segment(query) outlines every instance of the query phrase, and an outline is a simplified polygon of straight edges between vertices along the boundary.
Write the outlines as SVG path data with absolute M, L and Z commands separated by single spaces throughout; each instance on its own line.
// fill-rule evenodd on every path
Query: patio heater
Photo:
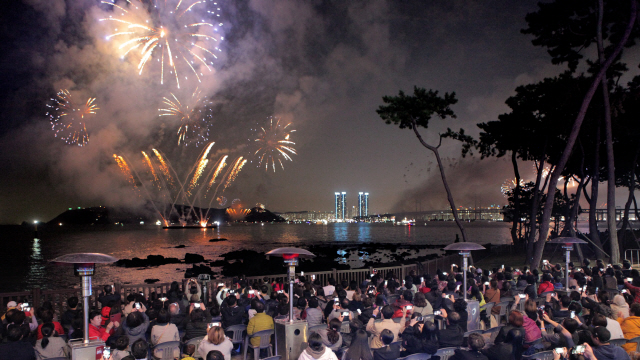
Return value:
M 55 263 L 66 263 L 74 265 L 74 271 L 75 275 L 81 277 L 83 303 L 84 323 L 84 334 L 82 342 L 70 342 L 72 356 L 72 360 L 77 360 L 95 358 L 100 359 L 105 344 L 101 339 L 93 340 L 89 340 L 89 299 L 92 294 L 91 279 L 95 272 L 95 263 L 112 263 L 119 260 L 111 256 L 99 253 L 75 253 L 61 256 L 52 260 Z
M 571 237 L 559 237 L 546 242 L 553 244 L 564 244 L 562 248 L 566 250 L 565 269 L 565 276 L 566 282 L 565 291 L 569 292 L 569 271 L 570 253 L 573 248 L 573 244 L 586 244 L 587 242 L 583 240 L 577 238 Z
M 276 355 L 281 355 L 283 360 L 297 360 L 303 350 L 302 345 L 308 341 L 308 324 L 306 320 L 294 320 L 293 313 L 293 290 L 295 273 L 295 268 L 299 263 L 299 258 L 312 258 L 316 256 L 307 250 L 296 248 L 280 248 L 269 251 L 266 255 L 283 257 L 285 266 L 288 267 L 289 293 L 289 301 L 290 305 L 289 314 L 289 320 L 276 320 L 275 325 L 276 349 Z
M 468 260 L 471 255 L 471 251 L 476 250 L 483 250 L 486 248 L 476 243 L 470 242 L 460 242 L 451 244 L 445 247 L 444 250 L 449 251 L 459 251 L 459 255 L 462 255 L 463 259 L 463 282 L 462 287 L 464 299 L 467 303 L 468 321 L 468 331 L 477 330 L 478 328 L 480 312 L 479 307 L 479 301 L 473 300 L 467 300 L 467 282 Z

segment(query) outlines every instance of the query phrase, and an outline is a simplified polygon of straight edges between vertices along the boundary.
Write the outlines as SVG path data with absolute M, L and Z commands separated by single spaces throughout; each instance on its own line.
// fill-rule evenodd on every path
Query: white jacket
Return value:
M 306 349 L 302 352 L 298 359 L 299 360 L 338 360 L 338 359 L 334 352 L 330 349 L 325 347 L 325 351 L 321 357 L 317 359 L 310 355 L 306 350 Z

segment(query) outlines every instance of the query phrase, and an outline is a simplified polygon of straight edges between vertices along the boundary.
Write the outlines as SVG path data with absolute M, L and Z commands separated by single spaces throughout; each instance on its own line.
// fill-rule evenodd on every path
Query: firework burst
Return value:
M 180 79 L 186 79 L 192 74 L 200 83 L 205 71 L 213 73 L 213 60 L 217 58 L 221 51 L 219 43 L 225 39 L 220 34 L 220 28 L 224 25 L 219 21 L 220 11 L 218 3 L 212 0 L 168 0 L 152 2 L 148 0 L 104 0 L 100 2 L 111 9 L 110 15 L 99 20 L 112 24 L 112 33 L 105 39 L 118 41 L 118 48 L 122 58 L 134 58 L 140 75 L 151 61 L 155 59 L 159 66 L 160 83 L 164 84 L 168 77 L 175 78 L 177 86 L 180 89 Z
M 171 98 L 165 97 L 163 99 L 164 108 L 159 109 L 160 116 L 167 116 L 180 120 L 180 126 L 177 132 L 178 138 L 178 146 L 182 143 L 186 145 L 190 142 L 194 142 L 196 146 L 207 142 L 209 136 L 208 129 L 208 125 L 212 117 L 210 106 L 211 102 L 196 89 L 189 100 L 184 103 L 179 101 L 179 99 L 171 92 Z
M 292 123 L 282 126 L 279 118 L 270 117 L 267 126 L 256 128 L 256 135 L 254 140 L 258 148 L 253 154 L 259 158 L 259 168 L 264 162 L 265 170 L 269 170 L 270 166 L 275 173 L 276 165 L 277 161 L 280 165 L 284 170 L 282 159 L 292 161 L 290 154 L 297 154 L 295 149 L 291 146 L 296 144 L 290 140 L 290 134 L 296 130 L 289 129 Z
M 517 183 L 517 179 L 513 178 L 515 179 L 509 179 L 505 180 L 501 186 L 501 190 L 502 194 L 506 197 L 508 196 L 508 192 L 515 188 Z M 524 187 L 525 183 L 523 179 L 520 179 L 520 187 Z
M 89 135 L 87 129 L 86 123 L 99 109 L 95 103 L 96 98 L 89 98 L 84 104 L 76 104 L 68 90 L 63 89 L 58 92 L 55 97 L 51 99 L 51 103 L 45 104 L 50 110 L 45 114 L 49 117 L 52 129 L 55 133 L 55 136 L 60 138 L 68 144 L 75 144 L 79 146 L 85 146 L 89 141 Z

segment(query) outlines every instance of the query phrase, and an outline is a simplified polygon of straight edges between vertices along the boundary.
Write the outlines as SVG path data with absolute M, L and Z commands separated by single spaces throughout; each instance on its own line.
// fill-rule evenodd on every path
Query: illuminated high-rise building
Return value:
M 335 215 L 336 219 L 344 220 L 346 217 L 346 192 L 335 192 Z
M 359 192 L 358 199 L 358 216 L 360 217 L 364 217 L 368 216 L 368 200 L 369 194 L 368 192 L 364 193 L 363 192 Z

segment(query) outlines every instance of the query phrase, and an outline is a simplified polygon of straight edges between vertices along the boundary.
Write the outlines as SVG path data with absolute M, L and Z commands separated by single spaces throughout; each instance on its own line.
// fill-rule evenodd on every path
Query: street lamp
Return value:
M 299 258 L 312 258 L 316 256 L 307 250 L 296 248 L 279 248 L 270 251 L 265 255 L 283 257 L 285 265 L 288 269 L 289 291 L 289 301 L 290 305 L 289 314 L 289 321 L 278 320 L 275 322 L 276 348 L 276 355 L 281 355 L 283 360 L 293 360 L 297 359 L 302 351 L 302 344 L 308 340 L 308 324 L 306 320 L 294 320 L 293 313 L 293 291 L 295 272 L 295 266 L 299 264 Z
M 552 240 L 548 241 L 548 243 L 557 244 L 564 244 L 562 248 L 566 250 L 566 255 L 565 264 L 566 262 L 565 271 L 566 285 L 565 290 L 569 293 L 569 271 L 570 253 L 573 247 L 573 244 L 586 244 L 587 242 L 577 238 L 571 237 L 559 237 Z
M 89 337 L 89 299 L 92 294 L 91 279 L 95 272 L 95 263 L 112 263 L 119 260 L 111 256 L 99 253 L 74 253 L 57 257 L 51 261 L 55 263 L 66 263 L 74 265 L 74 274 L 81 277 L 83 302 L 84 324 L 84 340 L 82 344 L 71 344 L 72 359 L 84 359 L 89 358 L 89 354 L 95 355 L 104 348 L 104 344 L 101 340 L 90 342 Z

